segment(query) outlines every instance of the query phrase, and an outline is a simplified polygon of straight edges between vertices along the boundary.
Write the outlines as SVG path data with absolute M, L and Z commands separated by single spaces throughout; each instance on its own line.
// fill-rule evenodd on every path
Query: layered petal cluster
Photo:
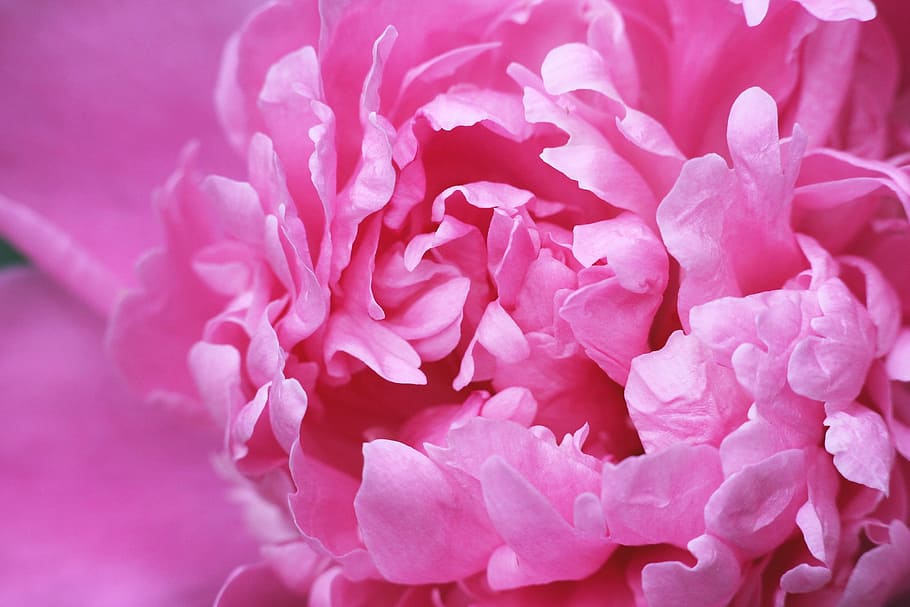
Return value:
M 910 268 L 910 53 L 904 36 L 910 13 L 900 2 L 789 0 L 463 0 L 418 6 L 402 2 L 278 0 L 256 10 L 227 43 L 214 99 L 228 141 L 247 167 L 242 177 L 204 173 L 205 150 L 189 144 L 156 201 L 164 239 L 138 261 L 136 286 L 119 299 L 109 323 L 107 346 L 128 380 L 148 400 L 214 418 L 261 543 L 261 559 L 234 571 L 216 605 L 399 606 L 647 606 L 883 605 L 910 589 Z M 0 222 L 15 240 L 25 212 L 0 200 Z

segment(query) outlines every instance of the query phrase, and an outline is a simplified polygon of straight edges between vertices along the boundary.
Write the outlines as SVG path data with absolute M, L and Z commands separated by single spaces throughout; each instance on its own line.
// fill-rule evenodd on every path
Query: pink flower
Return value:
M 41 130 L 21 117 L 27 102 L 4 101 L 4 121 L 14 126 L 3 144 L 20 165 L 1 171 L 0 230 L 42 268 L 108 319 L 106 349 L 136 392 L 162 409 L 211 422 L 223 436 L 220 472 L 233 483 L 261 549 L 251 558 L 244 528 L 222 523 L 187 569 L 214 576 L 223 560 L 238 566 L 221 588 L 215 605 L 442 606 L 610 605 L 883 605 L 910 589 L 910 424 L 910 278 L 903 252 L 910 239 L 910 84 L 909 13 L 899 2 L 789 0 L 445 2 L 418 8 L 401 2 L 279 0 L 256 9 L 227 41 L 220 68 L 195 73 L 187 57 L 207 59 L 236 14 L 212 14 L 211 28 L 156 36 L 158 72 L 143 71 L 145 58 L 83 56 L 99 73 L 68 68 L 57 78 L 21 67 L 48 57 L 77 62 L 60 38 L 36 48 L 17 26 L 15 76 L 47 119 L 63 113 L 59 128 Z M 211 447 L 188 429 L 164 426 L 141 440 L 171 445 L 163 459 L 118 459 L 133 474 L 194 471 L 184 490 L 210 506 L 161 515 L 183 529 L 235 519 L 203 457 Z M 68 375 L 40 372 L 48 320 L 18 338 L 36 352 L 10 371 L 31 386 L 54 420 L 74 415 L 58 403 Z M 29 451 L 119 454 L 136 428 L 97 405 L 91 408 L 111 434 L 87 445 L 48 435 Z M 6 278 L 29 289 L 19 305 L 50 308 L 62 327 L 83 325 L 32 272 Z M 154 198 L 162 233 L 155 233 L 141 192 L 162 175 L 159 165 L 194 131 L 203 143 L 184 146 L 176 170 Z M 76 495 L 142 496 L 141 489 L 94 476 L 101 464 L 86 456 Z M 83 39 L 106 45 L 123 33 L 154 28 L 161 16 L 124 11 L 111 39 L 88 30 Z M 126 541 L 123 554 L 149 555 L 143 536 L 157 528 L 126 508 L 111 508 L 143 532 Z M 111 403 L 126 401 L 104 374 L 83 389 Z M 94 346 L 84 365 L 101 374 L 95 331 L 74 344 L 73 357 Z M 71 507 L 90 529 L 106 530 L 87 499 Z M 226 144 L 214 137 L 205 100 L 212 87 Z M 68 95 L 89 117 L 76 123 L 49 91 Z M 121 60 L 138 86 L 126 86 L 104 71 Z M 56 561 L 36 558 L 10 562 L 31 575 Z M 18 19 L 50 19 L 35 7 L 9 11 Z M 65 554 L 95 562 L 88 542 Z M 23 479 L 56 482 L 17 462 Z M 144 576 L 116 596 L 143 593 Z M 77 590 L 92 601 L 100 589 L 80 582 Z M 60 168 L 61 184 L 47 183 L 48 165 Z

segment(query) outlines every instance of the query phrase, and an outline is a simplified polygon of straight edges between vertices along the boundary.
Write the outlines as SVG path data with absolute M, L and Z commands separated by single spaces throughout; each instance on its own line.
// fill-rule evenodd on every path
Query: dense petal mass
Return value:
M 308 605 L 309 607 L 884 605 L 905 589 L 910 514 L 910 14 L 899 1 L 871 0 L 454 0 L 423 5 L 400 0 L 270 0 L 241 21 L 235 1 L 217 10 L 109 6 L 101 1 L 49 12 L 46 6 L 0 8 L 2 72 L 14 93 L 0 102 L 0 230 L 43 270 L 107 316 L 107 350 L 139 397 L 197 420 L 210 419 L 221 438 L 219 472 L 230 479 L 261 548 L 247 555 L 246 537 L 214 497 L 215 475 L 204 475 L 197 451 L 218 448 L 175 422 L 168 425 L 107 384 L 97 344 L 86 356 L 56 316 L 80 315 L 60 302 L 33 306 L 38 323 L 10 321 L 12 401 L 5 463 L 26 481 L 46 483 L 50 503 L 29 486 L 0 507 L 42 525 L 31 540 L 15 525 L 0 525 L 13 576 L 52 594 L 70 586 L 88 594 L 89 603 Z M 3 279 L 23 287 L 23 304 L 8 304 L 21 319 L 38 286 L 37 277 Z M 112 547 L 109 559 L 75 557 L 100 546 L 68 528 L 74 523 Z M 82 574 L 89 566 L 123 585 L 108 584 L 109 596 Z M 43 585 L 31 584 L 38 564 L 64 563 Z M 212 43 L 225 45 L 220 72 L 213 69 Z M 162 164 L 186 139 L 167 181 Z M 60 508 L 69 512 L 66 530 L 53 524 Z M 165 182 L 147 205 L 150 184 Z

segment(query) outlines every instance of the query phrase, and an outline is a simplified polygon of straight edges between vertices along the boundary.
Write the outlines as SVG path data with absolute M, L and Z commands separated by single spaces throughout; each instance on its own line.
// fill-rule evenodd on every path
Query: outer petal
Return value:
M 124 605 L 210 605 L 230 568 L 256 557 L 236 511 L 227 503 L 227 488 L 219 482 L 206 453 L 217 445 L 216 438 L 187 426 L 185 421 L 143 406 L 127 396 L 101 352 L 101 322 L 65 300 L 61 292 L 27 269 L 0 273 L 0 327 L 6 354 L 0 358 L 0 383 L 3 387 L 2 409 L 5 422 L 0 429 L 0 465 L 3 477 L 15 487 L 0 503 L 0 604 L 21 605 L 81 604 L 116 607 Z
M 560 580 L 576 580 L 585 578 L 601 567 L 615 546 L 607 540 L 602 510 L 597 497 L 590 493 L 580 494 L 574 501 L 573 524 L 566 521 L 541 492 L 500 457 L 494 456 L 482 466 L 481 481 L 486 508 L 497 531 L 506 543 L 491 556 L 487 572 L 489 584 L 497 590 Z
M 252 0 L 232 0 L 205 8 L 178 2 L 125 4 L 103 0 L 92 0 L 65 7 L 42 3 L 4 3 L 0 9 L 0 76 L 5 92 L 0 99 L 0 191 L 36 212 L 39 217 L 72 238 L 72 243 L 124 285 L 139 254 L 159 239 L 150 199 L 151 190 L 167 177 L 183 144 L 192 137 L 201 138 L 208 158 L 222 168 L 232 167 L 211 107 L 211 96 L 221 48 L 230 31 L 253 5 Z M 46 257 L 43 250 L 29 250 L 40 222 L 29 226 L 13 225 L 4 217 L 0 219 L 0 232 L 34 255 L 37 263 L 62 273 L 79 271 L 79 267 L 70 268 L 65 259 Z
M 890 482 L 890 474 L 894 459 L 894 450 L 886 423 L 877 412 L 853 403 L 830 413 L 824 422 L 828 429 L 825 436 L 825 449 L 834 456 L 834 464 L 842 476 L 850 480 L 887 493 Z
M 730 476 L 711 498 L 705 508 L 705 515 L 708 531 L 742 550 L 744 554 L 759 555 L 778 547 L 792 533 L 796 513 L 806 498 L 805 473 L 805 458 L 802 451 L 793 449 L 781 452 L 757 464 L 751 465 Z
M 704 532 L 704 507 L 712 493 L 724 481 L 718 450 L 706 445 L 692 446 L 681 444 L 657 453 L 627 458 L 617 465 L 604 464 L 602 502 L 611 540 L 620 544 L 633 545 L 668 543 L 684 548 L 690 541 Z
M 762 89 L 752 88 L 740 94 L 730 111 L 727 136 L 734 169 L 728 169 L 724 159 L 714 154 L 686 162 L 676 184 L 658 208 L 657 220 L 668 251 L 682 266 L 678 308 L 683 325 L 687 327 L 689 308 L 725 295 L 737 296 L 765 290 L 778 285 L 795 272 L 801 262 L 790 220 L 792 190 L 806 136 L 797 131 L 790 142 L 779 142 L 777 125 L 778 117 L 774 100 Z
M 498 542 L 481 504 L 456 483 L 424 455 L 401 443 L 387 440 L 378 440 L 364 445 L 364 481 L 353 502 L 362 536 L 379 570 L 385 578 L 396 583 L 413 584 L 452 581 L 481 571 Z
M 697 559 L 696 565 L 690 568 L 679 562 L 667 562 L 648 564 L 642 572 L 642 585 L 647 604 L 653 607 L 719 607 L 727 604 L 735 592 L 740 582 L 740 567 L 732 550 L 722 542 L 708 535 L 703 535 L 689 542 L 689 550 Z

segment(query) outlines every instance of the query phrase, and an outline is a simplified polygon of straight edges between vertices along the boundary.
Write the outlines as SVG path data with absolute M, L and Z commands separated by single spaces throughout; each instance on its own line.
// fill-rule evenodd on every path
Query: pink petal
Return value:
M 875 5 L 869 0 L 796 0 L 816 18 L 825 21 L 839 21 L 851 19 L 862 21 L 869 21 L 876 16 Z M 748 26 L 757 26 L 762 22 L 767 14 L 770 2 L 769 0 L 731 0 L 736 4 L 742 4 Z
M 831 570 L 826 567 L 820 566 L 813 566 L 806 563 L 802 563 L 787 571 L 781 576 L 780 583 L 781 589 L 790 594 L 804 593 L 813 592 L 828 584 L 832 577 Z
M 840 545 L 841 525 L 841 518 L 837 503 L 837 497 L 839 481 L 830 458 L 819 449 L 814 458 L 810 460 L 807 472 L 808 500 L 797 513 L 796 522 L 802 532 L 807 548 L 814 557 L 829 567 L 833 566 Z
M 316 4 L 312 2 L 272 2 L 258 9 L 229 40 L 226 46 L 215 92 L 215 103 L 219 118 L 233 146 L 239 151 L 243 151 L 254 132 L 264 130 L 256 105 L 258 96 L 263 87 L 269 68 L 285 55 L 307 44 L 315 46 L 318 41 L 319 17 L 316 13 Z M 295 27 L 287 27 L 292 22 Z
M 434 199 L 432 207 L 432 217 L 434 221 L 441 221 L 445 215 L 447 201 L 456 193 L 461 194 L 470 205 L 483 209 L 490 209 L 497 208 L 507 210 L 516 210 L 528 204 L 533 197 L 532 193 L 507 184 L 483 181 L 454 186 L 446 189 Z
M 910 381 L 910 328 L 904 327 L 900 331 L 893 348 L 887 355 L 886 360 L 886 369 L 889 377 L 894 380 L 907 382 Z
M 652 563 L 645 566 L 642 572 L 642 585 L 647 604 L 651 607 L 720 607 L 727 604 L 736 591 L 740 581 L 740 565 L 732 550 L 721 541 L 709 535 L 704 535 L 692 540 L 688 546 L 689 551 L 697 558 L 697 563 L 692 567 L 687 567 L 679 562 Z
M 887 601 L 908 590 L 908 581 L 910 581 L 910 532 L 902 521 L 892 521 L 889 527 L 890 542 L 872 549 L 861 556 L 850 577 L 838 607 L 859 607 L 872 604 L 883 604 Z
M 397 383 L 422 385 L 427 383 L 426 376 L 420 370 L 421 358 L 410 344 L 384 325 L 359 315 L 338 313 L 331 318 L 326 336 L 325 360 L 330 374 L 344 376 L 339 355 L 343 353 L 360 361 L 386 380 Z
M 872 410 L 854 403 L 842 407 L 836 407 L 824 421 L 828 429 L 825 436 L 825 449 L 834 456 L 834 465 L 844 478 L 884 492 L 888 491 L 891 469 L 894 462 L 894 448 L 885 422 L 879 414 Z
M 574 519 L 572 524 L 562 517 L 544 495 L 499 456 L 493 456 L 483 465 L 480 477 L 485 505 L 493 525 L 506 544 L 495 551 L 490 558 L 487 574 L 491 587 L 499 590 L 560 580 L 576 580 L 584 578 L 596 571 L 605 562 L 613 547 L 607 539 L 602 510 L 596 496 L 590 493 L 579 494 L 574 503 Z
M 732 370 L 713 361 L 710 352 L 693 336 L 675 332 L 661 350 L 642 355 L 632 361 L 631 370 L 625 391 L 630 416 L 648 454 L 678 443 L 719 445 L 720 441 L 731 431 L 745 421 L 745 414 L 750 402 L 738 383 Z
M 862 274 L 865 290 L 865 306 L 869 313 L 870 319 L 876 328 L 876 350 L 875 355 L 879 357 L 884 355 L 895 346 L 901 324 L 900 300 L 894 288 L 888 282 L 884 275 L 872 262 L 859 257 L 845 256 L 838 259 L 841 263 L 855 268 Z
M 527 121 L 537 124 L 552 124 L 569 135 L 567 143 L 560 147 L 551 147 L 544 150 L 541 157 L 546 163 L 569 178 L 578 182 L 580 188 L 591 192 L 599 198 L 616 207 L 633 211 L 645 217 L 651 217 L 656 204 L 654 195 L 638 170 L 622 156 L 597 128 L 577 115 L 567 112 L 544 94 L 530 87 L 525 87 L 523 99 Z
M 361 535 L 378 569 L 387 580 L 398 583 L 417 584 L 452 581 L 482 570 L 498 541 L 480 504 L 425 456 L 405 445 L 394 441 L 378 440 L 365 445 L 363 481 L 354 502 Z
M 747 24 L 754 27 L 762 22 L 767 14 L 769 6 L 770 0 L 731 0 L 736 4 L 742 4 L 745 15 Z
M 531 352 L 526 338 L 510 315 L 505 311 L 497 300 L 488 304 L 479 323 L 475 334 L 467 348 L 458 374 L 453 382 L 453 387 L 459 390 L 472 381 L 490 379 L 499 360 L 505 363 L 518 363 L 527 358 Z
M 129 292 L 118 301 L 108 328 L 107 342 L 112 356 L 133 388 L 146 398 L 172 402 L 186 402 L 195 397 L 195 386 L 186 363 L 190 348 L 201 338 L 205 323 L 219 312 L 225 298 L 212 292 L 187 263 L 193 252 L 211 241 L 218 228 L 210 219 L 208 198 L 200 191 L 200 179 L 195 167 L 195 154 L 191 149 L 160 195 L 161 212 L 169 233 L 169 246 L 164 250 L 153 250 L 143 257 L 137 268 L 141 285 L 139 289 Z
M 597 16 L 588 26 L 587 39 L 588 45 L 602 57 L 609 73 L 611 82 L 626 103 L 636 106 L 639 99 L 640 89 L 639 61 L 635 57 L 628 29 L 622 14 L 616 7 L 605 5 Z
M 561 443 L 557 444 L 552 434 L 545 428 L 539 426 L 529 429 L 511 421 L 482 418 L 474 418 L 464 425 L 449 431 L 447 449 L 428 446 L 427 451 L 431 459 L 442 465 L 461 471 L 474 478 L 481 478 L 484 464 L 493 456 L 499 456 L 548 499 L 566 522 L 574 520 L 575 502 L 581 493 L 600 494 L 600 479 L 599 460 L 581 452 L 577 442 L 586 432 L 584 428 L 574 435 L 567 435 Z
M 493 214 L 487 238 L 489 272 L 495 284 L 501 304 L 510 309 L 514 307 L 531 263 L 538 257 L 539 249 L 533 229 L 521 215 L 509 216 L 505 211 L 497 209 Z
M 182 604 L 210 605 L 229 569 L 255 558 L 255 549 L 243 529 L 238 512 L 228 502 L 228 490 L 211 467 L 209 457 L 218 439 L 163 411 L 145 407 L 124 393 L 101 349 L 102 324 L 29 269 L 0 274 L 2 333 L 17 355 L 2 358 L 5 415 L 3 453 L 4 476 L 17 488 L 1 504 L 0 540 L 5 547 L 0 562 L 0 603 L 20 605 L 58 604 L 61 600 L 100 606 Z M 48 369 L 53 369 L 53 381 L 48 381 Z
M 842 108 L 857 77 L 853 67 L 859 60 L 857 51 L 863 30 L 857 22 L 830 24 L 820 24 L 804 43 L 802 51 L 801 79 L 799 93 L 784 124 L 798 124 L 807 131 L 810 148 L 827 144 L 838 123 Z
M 788 362 L 787 373 L 788 382 L 796 393 L 815 400 L 846 402 L 858 397 L 875 352 L 875 331 L 866 309 L 859 304 L 840 281 L 835 279 L 826 282 L 817 290 L 818 302 L 822 315 L 811 320 L 810 325 L 814 333 L 798 342 Z
M 869 0 L 797 0 L 805 8 L 818 19 L 829 21 L 837 21 L 849 19 L 855 19 L 861 21 L 869 21 L 876 16 L 875 5 Z
M 696 537 L 703 534 L 705 529 L 704 508 L 710 496 L 724 481 L 717 449 L 704 445 L 692 447 L 680 444 L 659 452 L 625 459 L 617 465 L 605 464 L 603 475 L 602 501 L 611 541 L 625 545 L 639 545 L 669 543 L 683 548 Z
M 552 49 L 545 58 L 541 66 L 541 76 L 546 92 L 553 95 L 585 90 L 597 92 L 605 96 L 618 100 L 620 96 L 609 76 L 603 57 L 595 50 L 586 44 L 570 43 Z
M 346 473 L 304 453 L 298 445 L 292 449 L 290 465 L 291 473 L 297 491 L 288 498 L 289 506 L 297 527 L 313 546 L 337 559 L 351 576 L 359 578 L 374 572 L 374 568 L 359 537 L 353 503 L 358 490 L 358 480 Z
M 805 141 L 805 136 L 796 131 L 791 141 L 779 142 L 776 103 L 767 93 L 757 88 L 751 88 L 740 94 L 730 111 L 727 135 L 733 166 L 731 171 L 720 156 L 710 155 L 686 162 L 674 188 L 661 203 L 657 213 L 657 220 L 668 251 L 682 266 L 678 308 L 684 327 L 688 325 L 689 310 L 695 305 L 724 296 L 738 296 L 773 288 L 793 274 L 801 262 L 790 222 L 790 199 Z
M 579 280 L 588 283 L 567 296 L 559 311 L 560 317 L 568 323 L 577 341 L 584 347 L 587 354 L 618 384 L 625 384 L 632 358 L 648 351 L 648 335 L 656 312 L 661 303 L 667 282 L 667 257 L 662 245 L 648 227 L 635 215 L 625 214 L 611 220 L 574 226 L 573 253 L 583 265 L 590 266 L 600 259 L 607 259 L 607 268 L 589 268 L 579 273 Z
M 758 464 L 751 465 L 729 477 L 711 497 L 705 509 L 705 516 L 708 532 L 739 548 L 744 554 L 753 555 L 763 554 L 779 546 L 793 531 L 796 512 L 805 500 L 805 457 L 801 450 L 789 450 L 780 452 Z

